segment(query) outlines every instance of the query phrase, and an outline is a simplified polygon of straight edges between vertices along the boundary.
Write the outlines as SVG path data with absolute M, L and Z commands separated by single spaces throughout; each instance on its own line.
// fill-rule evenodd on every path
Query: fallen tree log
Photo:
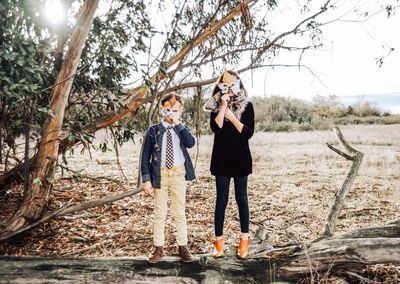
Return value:
M 195 255 L 195 262 L 191 264 L 185 264 L 177 257 L 164 257 L 161 262 L 155 265 L 148 264 L 145 257 L 103 258 L 98 259 L 66 258 L 0 257 L 0 275 L 9 282 L 28 280 L 45 280 L 49 284 L 52 280 L 79 281 L 83 279 L 88 282 L 97 281 L 140 281 L 140 283 L 152 283 L 156 280 L 165 283 L 215 283 L 238 282 L 269 283 L 275 281 L 287 281 L 291 282 L 306 278 L 313 279 L 319 277 L 333 275 L 356 279 L 367 265 L 400 262 L 400 234 L 393 234 L 393 227 L 400 231 L 400 218 L 394 222 L 378 227 L 365 228 L 318 241 L 301 244 L 269 249 L 252 255 L 246 260 L 238 260 L 235 255 L 235 248 L 231 248 L 229 253 L 222 259 L 214 259 L 210 254 Z M 266 240 L 258 244 L 252 244 L 252 250 L 256 251 Z M 380 236 L 370 233 L 380 231 Z
M 289 279 L 294 279 L 317 274 L 331 273 L 332 274 L 344 274 L 349 271 L 360 273 L 366 265 L 392 263 L 400 262 L 400 237 L 395 238 L 379 237 L 380 238 L 332 239 L 326 239 L 318 242 L 306 244 L 302 247 L 298 247 L 292 248 L 292 253 L 284 257 L 280 256 L 277 268 L 278 276 Z M 272 258 L 277 252 L 274 251 L 268 254 Z
M 268 283 L 263 279 L 269 279 L 264 268 L 267 264 L 267 261 L 263 262 L 250 260 L 245 262 L 222 260 L 212 265 L 210 264 L 204 265 L 197 255 L 195 262 L 190 264 L 182 263 L 178 257 L 164 257 L 161 262 L 156 265 L 151 265 L 147 263 L 146 258 L 142 257 L 89 259 L 69 258 L 46 258 L 24 257 L 0 257 L 0 274 L 7 283 L 19 283 L 23 282 L 36 283 L 45 281 L 47 283 L 58 283 L 64 281 L 70 283 L 82 282 L 89 283 L 97 282 L 126 283 L 166 283 L 222 283 L 226 281 L 237 283 L 239 281 L 246 283 L 251 279 L 257 283 Z M 227 265 L 231 262 L 231 266 Z

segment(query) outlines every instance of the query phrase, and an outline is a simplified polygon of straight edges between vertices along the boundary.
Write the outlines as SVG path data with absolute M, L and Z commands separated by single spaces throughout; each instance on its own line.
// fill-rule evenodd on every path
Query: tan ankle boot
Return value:
M 153 250 L 149 255 L 148 260 L 149 263 L 154 263 L 152 264 L 158 263 L 163 256 L 163 247 L 161 246 L 155 246 Z
M 214 258 L 218 258 L 224 256 L 224 240 L 222 239 L 218 239 L 214 241 L 214 249 L 213 254 Z
M 240 239 L 238 247 L 238 251 L 237 254 L 239 258 L 243 259 L 247 258 L 248 255 L 249 239 L 245 240 L 241 238 Z

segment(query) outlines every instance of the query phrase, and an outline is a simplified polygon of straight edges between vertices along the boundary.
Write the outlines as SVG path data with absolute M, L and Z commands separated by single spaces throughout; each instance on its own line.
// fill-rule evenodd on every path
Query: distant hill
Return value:
M 345 105 L 347 106 L 352 105 L 356 103 L 361 103 L 366 101 L 378 103 L 376 104 L 385 111 L 389 111 L 393 114 L 400 114 L 400 94 L 376 94 L 374 95 L 365 95 L 343 96 L 338 96 L 339 100 Z

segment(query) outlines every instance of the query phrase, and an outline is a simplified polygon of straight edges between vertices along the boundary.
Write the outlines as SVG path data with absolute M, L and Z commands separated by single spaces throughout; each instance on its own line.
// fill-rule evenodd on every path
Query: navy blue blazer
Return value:
M 153 188 L 160 188 L 161 173 L 161 153 L 163 137 L 166 131 L 165 127 L 160 123 L 152 126 L 148 128 L 145 138 L 142 155 L 141 164 L 142 182 L 151 181 Z M 194 168 L 189 154 L 187 149 L 193 147 L 195 144 L 195 138 L 188 127 L 180 123 L 172 128 L 176 132 L 180 139 L 180 144 L 185 160 L 184 164 L 186 173 L 184 178 L 187 180 L 193 180 L 196 178 Z

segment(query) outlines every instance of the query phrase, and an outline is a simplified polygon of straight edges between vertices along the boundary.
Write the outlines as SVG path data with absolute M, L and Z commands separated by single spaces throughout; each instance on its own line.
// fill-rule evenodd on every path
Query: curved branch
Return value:
M 337 138 L 339 142 L 342 146 L 344 148 L 351 154 L 355 154 L 360 153 L 360 152 L 351 146 L 346 142 L 342 133 L 339 127 L 334 127 L 333 129 L 334 133 Z
M 328 144 L 328 147 L 337 153 L 349 160 L 353 161 L 352 165 L 346 177 L 340 190 L 336 194 L 334 200 L 327 218 L 326 224 L 321 237 L 329 237 L 333 236 L 335 229 L 337 220 L 339 216 L 344 203 L 344 200 L 347 194 L 350 190 L 353 184 L 361 164 L 363 158 L 363 154 L 352 147 L 346 142 L 342 133 L 338 127 L 335 127 L 333 130 L 339 142 L 351 155 L 345 153 L 339 150 Z

